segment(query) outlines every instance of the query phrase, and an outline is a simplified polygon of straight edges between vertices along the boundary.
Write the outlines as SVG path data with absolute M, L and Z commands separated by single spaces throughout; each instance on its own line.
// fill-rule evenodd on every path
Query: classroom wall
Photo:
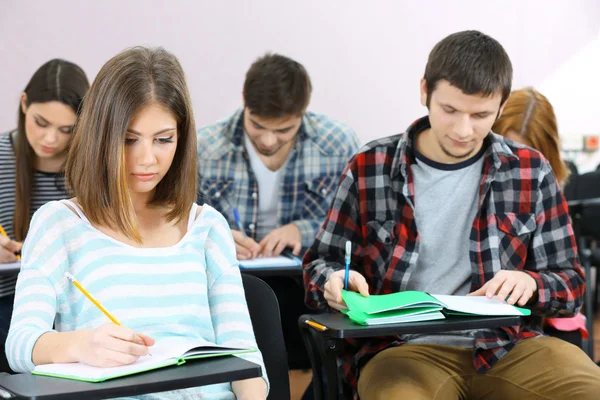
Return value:
M 35 69 L 50 58 L 61 57 L 80 64 L 92 79 L 104 62 L 123 48 L 134 45 L 162 45 L 178 56 L 187 74 L 198 125 L 208 124 L 233 112 L 241 103 L 241 90 L 245 72 L 255 58 L 267 51 L 279 52 L 296 59 L 306 66 L 313 80 L 314 93 L 310 109 L 349 123 L 358 133 L 362 142 L 401 131 L 426 110 L 419 104 L 418 84 L 423 72 L 427 55 L 435 43 L 451 32 L 467 29 L 478 29 L 495 37 L 504 45 L 514 64 L 514 88 L 532 85 L 545 92 L 555 105 L 562 134 L 569 137 L 600 132 L 596 97 L 600 84 L 597 75 L 600 65 L 600 2 L 592 0 L 456 0 L 452 1 L 344 0 L 255 0 L 251 1 L 117 0 L 92 1 L 62 0 L 0 0 L 0 132 L 15 127 L 18 96 Z

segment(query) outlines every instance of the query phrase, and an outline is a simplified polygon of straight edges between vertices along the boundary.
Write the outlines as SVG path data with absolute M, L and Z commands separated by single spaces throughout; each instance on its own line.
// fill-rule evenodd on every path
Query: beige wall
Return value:
M 92 79 L 104 62 L 123 48 L 139 44 L 164 46 L 179 57 L 187 73 L 198 125 L 210 123 L 229 114 L 240 105 L 243 76 L 252 60 L 266 51 L 281 52 L 303 63 L 311 74 L 315 89 L 310 109 L 349 123 L 358 133 L 363 143 L 375 138 L 399 132 L 426 111 L 419 104 L 418 83 L 431 47 L 444 36 L 458 30 L 479 29 L 499 39 L 512 58 L 515 67 L 514 88 L 532 85 L 544 91 L 556 105 L 561 131 L 565 134 L 599 133 L 600 121 L 596 117 L 599 101 L 595 101 L 599 86 L 597 72 L 590 76 L 574 76 L 584 71 L 599 71 L 600 2 L 592 0 L 431 0 L 427 1 L 373 0 L 293 0 L 211 1 L 107 0 L 103 1 L 65 0 L 0 0 L 0 132 L 15 127 L 18 96 L 36 68 L 50 58 L 62 57 L 80 64 Z M 585 104 L 576 101 L 591 90 Z

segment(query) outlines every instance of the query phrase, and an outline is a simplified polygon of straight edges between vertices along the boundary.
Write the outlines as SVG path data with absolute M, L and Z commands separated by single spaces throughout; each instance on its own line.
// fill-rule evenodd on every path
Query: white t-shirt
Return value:
M 266 167 L 262 161 L 247 134 L 244 134 L 244 138 L 245 146 L 249 156 L 249 162 L 257 181 L 258 187 L 258 209 L 256 233 L 256 237 L 258 241 L 262 240 L 265 236 L 273 230 L 279 227 L 278 208 L 280 200 L 280 188 L 283 182 L 284 171 L 288 160 L 277 170 L 273 171 Z

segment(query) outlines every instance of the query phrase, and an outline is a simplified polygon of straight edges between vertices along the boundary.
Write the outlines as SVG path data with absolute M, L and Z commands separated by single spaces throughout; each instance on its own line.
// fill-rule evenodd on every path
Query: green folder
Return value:
M 434 295 L 419 291 L 406 291 L 383 295 L 372 295 L 364 297 L 358 293 L 342 290 L 342 296 L 349 309 L 342 311 L 352 320 L 363 325 L 376 325 L 394 323 L 402 323 L 441 319 L 448 315 L 475 316 L 526 316 L 531 314 L 530 310 L 510 305 L 495 298 L 488 299 L 484 296 L 468 296 Z
M 203 341 L 186 338 L 168 338 L 164 339 L 158 339 L 155 345 L 149 348 L 151 354 L 140 358 L 135 363 L 123 366 L 103 368 L 90 366 L 80 363 L 60 363 L 41 365 L 36 366 L 31 374 L 90 382 L 101 382 L 111 379 L 140 373 L 165 367 L 181 365 L 188 360 L 248 353 L 258 351 L 254 349 L 249 349 L 221 346 Z

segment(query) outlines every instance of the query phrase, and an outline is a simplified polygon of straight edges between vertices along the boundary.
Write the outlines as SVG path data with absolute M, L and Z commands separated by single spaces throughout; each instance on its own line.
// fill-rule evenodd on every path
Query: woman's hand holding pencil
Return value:
M 71 348 L 72 352 L 71 358 L 88 365 L 100 367 L 111 367 L 130 364 L 136 361 L 142 356 L 149 355 L 148 348 L 155 343 L 154 339 L 124 326 L 95 298 L 69 273 L 65 272 L 65 277 L 107 317 L 111 321 L 95 329 L 78 331 L 77 339 Z
M 21 251 L 22 243 L 10 239 L 0 224 L 0 263 L 11 263 L 16 261 L 20 258 L 17 254 Z
M 97 328 L 92 330 L 85 330 L 77 331 L 80 333 L 72 347 L 72 358 L 82 363 L 93 366 L 102 367 L 111 367 L 132 364 L 141 357 L 147 355 L 149 350 L 148 347 L 154 345 L 155 340 L 148 336 L 121 325 L 116 325 L 110 321 Z

